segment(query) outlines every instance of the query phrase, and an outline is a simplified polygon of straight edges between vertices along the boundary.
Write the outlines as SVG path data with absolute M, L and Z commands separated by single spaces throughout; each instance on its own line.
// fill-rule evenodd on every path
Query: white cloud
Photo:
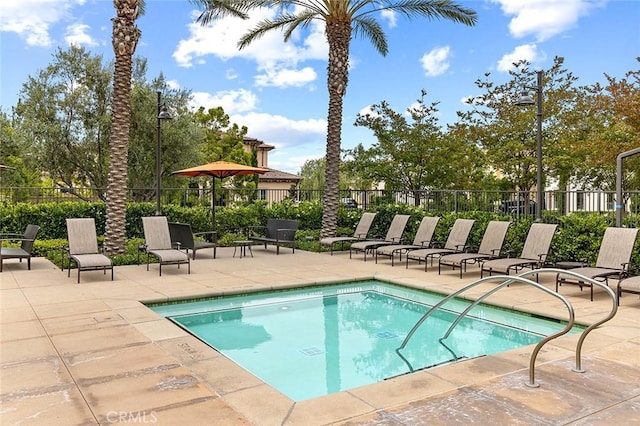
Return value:
M 68 45 L 85 46 L 97 46 L 98 42 L 94 39 L 87 33 L 90 28 L 87 24 L 76 23 L 68 26 L 66 30 L 65 40 Z
M 252 92 L 245 89 L 240 89 L 233 91 L 222 91 L 213 95 L 205 92 L 195 92 L 192 94 L 191 107 L 196 109 L 201 106 L 207 109 L 219 107 L 223 108 L 226 114 L 231 115 L 231 114 L 251 111 L 255 109 L 258 103 L 258 97 Z
M 0 4 L 0 32 L 12 32 L 18 34 L 28 45 L 32 46 L 47 47 L 53 44 L 52 40 L 49 33 L 51 26 L 65 19 L 70 9 L 74 6 L 84 2 L 78 1 L 28 0 L 3 0 Z
M 167 80 L 166 82 L 166 86 L 170 89 L 175 90 L 179 90 L 181 87 L 178 81 L 176 80 Z
M 259 74 L 254 77 L 257 87 L 264 87 L 273 86 L 282 88 L 291 87 L 301 87 L 317 79 L 317 74 L 313 68 L 309 67 L 305 67 L 301 69 L 286 69 L 277 64 L 270 64 L 260 67 L 264 74 Z
M 449 68 L 450 64 L 449 60 L 450 56 L 450 48 L 449 46 L 433 48 L 432 50 L 424 55 L 420 60 L 426 76 L 432 77 L 441 75 Z
M 504 13 L 509 16 L 513 16 L 509 25 L 509 29 L 512 35 L 518 39 L 532 34 L 538 42 L 543 41 L 572 28 L 575 27 L 579 18 L 588 14 L 595 8 L 603 5 L 607 2 L 603 0 L 592 1 L 588 0 L 563 0 L 559 1 L 549 0 L 491 0 L 492 2 L 500 4 Z
M 238 114 L 230 116 L 231 122 L 247 127 L 249 136 L 258 138 L 266 143 L 277 147 L 269 155 L 269 167 L 275 169 L 297 174 L 301 167 L 307 159 L 323 157 L 326 141 L 326 120 L 318 119 L 295 120 L 279 115 L 252 112 L 247 114 Z M 290 156 L 291 152 L 304 152 L 306 155 Z
M 510 53 L 505 54 L 498 62 L 496 67 L 498 71 L 507 72 L 513 68 L 513 63 L 517 62 L 521 60 L 526 60 L 532 64 L 541 60 L 541 55 L 538 53 L 536 44 L 528 44 L 524 45 L 518 46 Z
M 382 18 L 387 21 L 390 28 L 392 28 L 396 27 L 397 23 L 397 18 L 395 12 L 394 12 L 390 10 L 382 10 L 381 13 Z
M 317 78 L 315 71 L 308 67 L 299 69 L 298 64 L 307 60 L 327 60 L 328 50 L 322 24 L 313 23 L 305 33 L 298 32 L 285 44 L 281 31 L 276 31 L 265 34 L 240 51 L 237 46 L 241 37 L 261 21 L 275 17 L 275 12 L 267 9 L 260 9 L 253 12 L 250 19 L 225 18 L 214 21 L 205 27 L 196 23 L 188 24 L 189 38 L 180 41 L 173 55 L 179 66 L 191 67 L 195 64 L 202 64 L 207 56 L 211 55 L 225 61 L 234 58 L 242 58 L 256 61 L 259 74 L 256 78 L 256 83 L 261 86 L 275 86 L 282 87 L 303 85 Z
M 225 71 L 225 78 L 228 80 L 234 80 L 238 78 L 238 73 L 235 69 L 231 68 L 230 68 Z

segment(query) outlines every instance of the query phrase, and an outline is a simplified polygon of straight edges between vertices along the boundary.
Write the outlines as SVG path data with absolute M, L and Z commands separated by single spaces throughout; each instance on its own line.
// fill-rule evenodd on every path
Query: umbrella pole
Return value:
M 216 231 L 215 210 L 215 176 L 212 176 L 212 200 L 211 198 L 212 206 L 212 231 Z

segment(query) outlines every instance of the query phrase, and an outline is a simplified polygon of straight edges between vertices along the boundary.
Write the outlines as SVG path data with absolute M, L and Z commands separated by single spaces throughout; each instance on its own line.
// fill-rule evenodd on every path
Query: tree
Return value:
M 584 121 L 589 124 L 581 127 L 586 129 L 583 143 L 578 148 L 584 161 L 579 163 L 581 180 L 585 184 L 593 187 L 613 190 L 615 186 L 616 158 L 620 153 L 631 150 L 640 146 L 640 70 L 628 71 L 623 78 L 617 79 L 605 74 L 607 82 L 605 86 L 596 84 L 588 88 L 589 96 L 582 106 Z M 629 157 L 625 162 L 624 184 L 626 188 L 640 188 L 640 157 Z
M 339 172 L 341 148 L 341 134 L 343 103 L 348 81 L 348 66 L 350 42 L 353 35 L 360 36 L 370 40 L 379 53 L 386 56 L 388 49 L 387 40 L 381 26 L 371 15 L 386 12 L 397 12 L 409 18 L 417 16 L 428 18 L 443 18 L 468 25 L 474 25 L 477 20 L 477 15 L 473 10 L 464 8 L 449 0 L 400 0 L 396 2 L 381 3 L 373 0 L 328 0 L 322 3 L 310 0 L 242 0 L 238 2 L 220 0 L 223 3 L 240 5 L 248 10 L 263 7 L 277 7 L 281 12 L 276 18 L 264 20 L 242 37 L 239 43 L 239 49 L 244 48 L 270 31 L 283 30 L 285 42 L 289 40 L 297 28 L 305 29 L 314 21 L 319 20 L 325 23 L 325 33 L 329 48 L 327 74 L 327 85 L 329 96 L 326 148 L 326 164 L 323 213 L 321 237 L 335 236 L 337 224 L 337 214 L 339 203 Z M 208 14 L 214 14 L 220 10 L 220 2 L 207 0 L 199 0 L 195 2 L 204 7 Z M 197 20 L 205 25 L 209 21 L 206 16 L 201 15 Z
M 459 122 L 455 125 L 468 127 L 470 136 L 486 151 L 488 162 L 502 174 L 504 180 L 509 182 L 510 189 L 522 191 L 528 200 L 528 192 L 536 185 L 536 153 L 537 139 L 536 114 L 532 109 L 515 106 L 516 98 L 524 88 L 535 86 L 536 71 L 530 70 L 528 61 L 518 61 L 509 73 L 512 78 L 508 82 L 498 85 L 489 80 L 491 73 L 486 73 L 484 80 L 478 79 L 475 84 L 487 93 L 469 99 L 470 111 L 458 112 Z M 576 95 L 575 82 L 577 78 L 563 68 L 564 58 L 555 57 L 553 66 L 543 72 L 543 165 L 547 168 L 545 172 L 553 172 L 570 166 L 572 160 L 553 161 L 564 156 L 573 156 L 571 149 L 573 136 L 566 130 L 562 130 L 563 119 L 575 109 Z
M 39 186 L 40 180 L 40 176 L 39 169 L 36 162 L 33 157 L 33 152 L 27 139 L 22 137 L 22 133 L 16 128 L 17 120 L 10 118 L 4 111 L 0 111 L 0 164 L 10 168 L 5 170 L 0 170 L 0 188 L 7 187 L 34 187 Z M 0 194 L 0 201 L 3 201 L 4 194 Z
M 204 141 L 204 133 L 195 120 L 195 113 L 189 110 L 190 91 L 182 89 L 169 89 L 162 74 L 150 82 L 146 76 L 146 61 L 136 58 L 134 62 L 134 76 L 132 88 L 131 103 L 132 107 L 131 116 L 130 143 L 128 149 L 128 187 L 133 190 L 133 199 L 139 201 L 150 201 L 155 197 L 156 169 L 149 166 L 155 163 L 157 144 L 157 91 L 161 92 L 162 100 L 171 112 L 172 120 L 161 123 L 161 170 L 162 188 L 179 186 L 180 181 L 170 175 L 171 172 L 199 164 L 203 161 L 201 151 Z M 178 193 L 163 192 L 163 202 L 170 196 L 174 195 L 173 201 L 177 201 Z
M 248 130 L 245 126 L 240 126 L 235 123 L 231 124 L 230 119 L 221 106 L 207 110 L 202 106 L 194 113 L 193 118 L 202 136 L 203 141 L 200 146 L 200 156 L 203 162 L 212 162 L 221 160 L 250 165 L 257 160 L 254 152 L 246 152 L 243 142 Z M 237 176 L 232 178 L 236 186 L 241 186 L 245 189 L 256 189 L 257 183 L 255 176 Z M 221 179 L 211 179 L 211 184 L 216 186 L 217 203 L 221 203 L 223 195 Z M 194 178 L 187 178 L 192 182 Z
M 46 171 L 54 183 L 65 188 L 71 189 L 78 185 L 102 188 L 106 186 L 107 171 L 111 69 L 103 65 L 102 56 L 92 55 L 82 47 L 71 46 L 68 50 L 58 49 L 49 65 L 34 76 L 30 76 L 24 84 L 20 92 L 20 101 L 15 111 L 21 137 L 29 139 L 33 146 L 32 151 L 37 157 L 40 170 Z
M 366 127 L 372 130 L 377 140 L 368 150 L 360 146 L 347 152 L 353 159 L 349 162 L 352 171 L 359 175 L 379 183 L 384 181 L 385 187 L 412 192 L 416 205 L 420 205 L 421 191 L 425 189 L 468 189 L 468 185 L 482 175 L 483 165 L 475 160 L 483 158 L 480 150 L 471 142 L 444 133 L 438 122 L 437 102 L 427 106 L 425 100 L 426 92 L 423 90 L 415 105 L 407 109 L 405 113 L 396 112 L 384 101 L 372 107 L 371 113 L 358 114 L 355 125 Z
M 126 199 L 126 193 L 128 157 L 128 145 L 130 133 L 131 97 L 132 57 L 135 51 L 141 33 L 135 24 L 143 5 L 143 0 L 114 0 L 117 16 L 113 20 L 112 43 L 115 55 L 115 61 L 111 123 L 109 172 L 107 192 L 107 206 L 105 238 L 105 247 L 108 254 L 124 253 L 125 241 Z

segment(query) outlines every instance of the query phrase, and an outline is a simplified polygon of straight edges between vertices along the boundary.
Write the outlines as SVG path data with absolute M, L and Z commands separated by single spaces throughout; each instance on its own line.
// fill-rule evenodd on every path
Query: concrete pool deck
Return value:
M 451 294 L 480 276 L 473 266 L 461 281 L 456 270 L 438 275 L 436 267 L 426 272 L 415 261 L 406 270 L 403 264 L 364 262 L 361 255 L 350 260 L 348 252 L 331 255 L 283 249 L 278 257 L 273 249 L 253 248 L 254 257 L 232 257 L 233 248 L 221 248 L 215 261 L 207 250 L 200 251 L 187 276 L 186 267 L 165 266 L 160 278 L 157 265 L 116 267 L 114 282 L 100 272 L 82 272 L 81 284 L 44 258 L 32 259 L 32 270 L 14 260 L 6 260 L 0 280 L 0 425 L 83 425 L 119 423 L 147 423 L 169 425 L 323 425 L 330 424 L 363 425 L 472 424 L 603 425 L 640 423 L 640 299 L 626 294 L 615 318 L 590 334 L 583 345 L 582 365 L 586 373 L 573 373 L 577 335 L 563 336 L 547 344 L 538 355 L 535 372 L 539 388 L 528 388 L 531 346 L 416 373 L 314 399 L 295 403 L 140 303 L 373 278 Z M 489 303 L 565 319 L 568 311 L 556 298 L 519 283 L 490 296 Z M 577 322 L 589 324 L 607 315 L 613 304 L 605 292 L 596 290 L 594 302 L 590 302 L 588 289 L 581 292 L 577 286 L 562 286 L 559 292 L 573 303 Z M 553 275 L 541 275 L 541 283 L 553 290 Z M 469 293 L 476 298 L 489 288 L 489 283 Z

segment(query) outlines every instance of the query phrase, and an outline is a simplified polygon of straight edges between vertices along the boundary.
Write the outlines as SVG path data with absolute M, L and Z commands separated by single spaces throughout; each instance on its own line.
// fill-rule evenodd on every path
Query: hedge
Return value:
M 42 226 L 35 247 L 36 254 L 46 255 L 56 248 L 64 245 L 66 240 L 66 217 L 95 217 L 98 235 L 104 235 L 105 228 L 106 208 L 104 203 L 58 202 L 51 203 L 0 205 L 0 232 L 21 232 L 30 223 Z M 270 206 L 264 201 L 258 201 L 248 205 L 217 207 L 216 212 L 217 230 L 221 243 L 235 239 L 250 227 L 264 225 L 267 219 L 273 217 L 300 220 L 300 229 L 297 236 L 300 249 L 320 251 L 318 240 L 320 233 L 323 206 L 318 202 L 296 202 L 286 200 Z M 592 264 L 595 262 L 605 228 L 616 224 L 614 214 L 586 213 L 574 213 L 565 217 L 554 212 L 544 212 L 543 222 L 558 224 L 558 230 L 553 240 L 549 257 L 550 262 L 565 260 L 584 260 Z M 480 211 L 442 214 L 435 232 L 434 239 L 443 245 L 456 218 L 467 218 L 476 220 L 468 241 L 470 246 L 478 246 L 488 222 L 492 220 L 509 220 L 513 222 L 506 236 L 504 250 L 519 256 L 532 221 L 532 217 L 521 217 L 517 219 L 508 215 Z M 426 213 L 422 208 L 409 205 L 385 204 L 376 207 L 377 216 L 371 228 L 370 235 L 384 236 L 394 214 L 410 214 L 411 218 L 405 232 L 406 241 L 412 241 L 420 221 Z M 190 223 L 195 232 L 211 230 L 211 210 L 203 207 L 182 207 L 169 205 L 162 208 L 169 221 Z M 126 239 L 133 240 L 143 238 L 141 217 L 155 215 L 155 203 L 132 203 L 127 206 L 126 217 Z M 351 235 L 362 214 L 362 209 L 340 208 L 338 212 L 338 235 Z M 640 228 L 640 214 L 624 217 L 623 226 Z M 632 263 L 640 265 L 640 237 L 632 254 Z M 131 249 L 128 256 L 133 256 Z

